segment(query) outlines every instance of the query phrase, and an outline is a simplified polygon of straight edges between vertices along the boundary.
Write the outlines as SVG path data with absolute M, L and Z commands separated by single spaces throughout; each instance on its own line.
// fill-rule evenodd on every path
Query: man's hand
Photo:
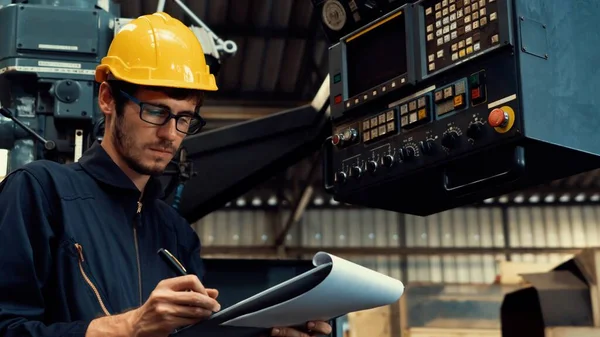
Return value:
M 278 337 L 309 337 L 317 335 L 326 335 L 331 334 L 332 328 L 327 322 L 320 321 L 308 322 L 306 326 L 309 333 L 300 331 L 300 330 L 288 327 L 281 327 L 273 328 L 271 332 L 271 336 Z
M 196 323 L 211 316 L 213 312 L 220 311 L 220 305 L 215 299 L 219 292 L 213 289 L 207 291 L 196 276 L 189 275 L 161 281 L 157 286 L 143 306 L 135 310 L 132 321 L 134 336 L 144 337 L 157 336 L 163 337 L 171 333 L 178 328 Z
M 161 281 L 144 304 L 138 308 L 120 315 L 100 318 L 91 322 L 86 337 L 98 336 L 105 337 L 123 335 L 141 337 L 166 337 L 178 328 L 196 323 L 209 317 L 215 312 L 220 311 L 220 304 L 215 300 L 219 292 L 215 289 L 206 289 L 194 274 Z

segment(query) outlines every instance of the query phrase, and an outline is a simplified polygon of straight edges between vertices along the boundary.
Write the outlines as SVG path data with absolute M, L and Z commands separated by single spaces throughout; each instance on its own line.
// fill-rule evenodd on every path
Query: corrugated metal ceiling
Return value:
M 295 105 L 312 99 L 327 72 L 327 44 L 322 33 L 318 15 L 313 15 L 313 3 L 308 0 L 188 0 L 185 4 L 220 38 L 233 40 L 239 46 L 236 55 L 224 61 L 218 76 L 219 92 L 211 94 L 212 99 L 238 105 L 283 106 Z M 131 18 L 157 11 L 158 0 L 122 0 L 115 2 L 121 4 L 121 16 Z M 190 25 L 194 23 L 174 1 L 167 0 L 164 11 Z

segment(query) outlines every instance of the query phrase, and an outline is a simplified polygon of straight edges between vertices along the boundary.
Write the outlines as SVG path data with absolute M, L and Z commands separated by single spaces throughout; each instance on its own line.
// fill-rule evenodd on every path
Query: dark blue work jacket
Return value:
M 198 236 L 189 225 L 174 209 L 159 199 L 162 189 L 158 180 L 150 179 L 139 205 L 140 193 L 132 182 L 111 159 L 100 145 L 94 145 L 76 164 L 62 165 L 49 161 L 35 161 L 11 173 L 0 185 L 0 336 L 84 336 L 90 321 L 100 316 L 120 313 L 141 306 L 161 280 L 176 276 L 156 253 L 159 248 L 166 248 L 178 258 L 190 273 L 194 273 L 201 277 L 203 270 Z

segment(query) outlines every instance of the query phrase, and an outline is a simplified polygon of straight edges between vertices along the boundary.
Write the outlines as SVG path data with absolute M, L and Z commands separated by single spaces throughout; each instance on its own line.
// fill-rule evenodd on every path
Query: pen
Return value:
M 157 252 L 161 257 L 167 264 L 177 275 L 178 276 L 183 276 L 187 275 L 187 271 L 186 270 L 183 266 L 168 250 L 161 248 Z

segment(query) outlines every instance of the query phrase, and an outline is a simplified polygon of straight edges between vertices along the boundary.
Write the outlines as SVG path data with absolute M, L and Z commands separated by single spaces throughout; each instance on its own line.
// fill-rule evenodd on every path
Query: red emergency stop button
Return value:
M 490 126 L 495 127 L 505 127 L 508 123 L 509 119 L 509 115 L 506 112 L 499 108 L 496 108 L 491 111 L 488 117 L 488 122 Z

